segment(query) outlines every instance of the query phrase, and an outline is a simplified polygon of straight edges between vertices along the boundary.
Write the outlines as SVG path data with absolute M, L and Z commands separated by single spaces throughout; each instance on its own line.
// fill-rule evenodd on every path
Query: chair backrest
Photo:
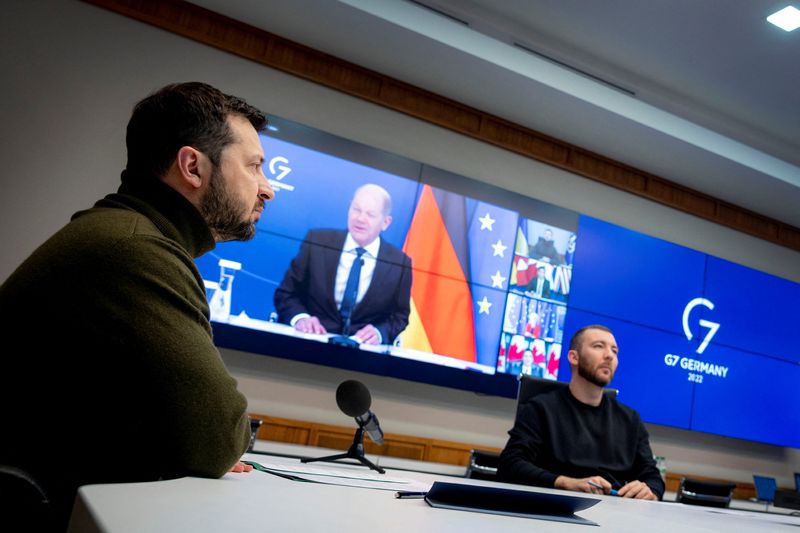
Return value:
M 249 418 L 251 434 L 247 451 L 248 453 L 253 451 L 258 432 L 264 420 L 257 418 Z
M 519 375 L 519 382 L 517 404 L 517 415 L 519 414 L 521 405 L 525 403 L 531 398 L 537 395 L 550 392 L 570 385 L 566 382 L 524 375 Z M 610 388 L 605 388 L 604 393 L 612 398 L 616 398 L 619 392 L 618 389 Z
M 682 478 L 676 496 L 676 501 L 684 504 L 717 507 L 729 507 L 733 492 L 736 486 L 734 483 L 717 483 L 704 481 L 688 478 Z
M 484 450 L 472 449 L 470 454 L 470 458 L 465 477 L 475 479 L 479 479 L 492 480 L 496 479 L 498 465 L 500 456 L 498 453 Z
M 792 509 L 800 511 L 800 492 L 788 489 L 779 489 L 775 491 L 774 506 Z M 796 515 L 799 513 L 791 513 Z
M 0 518 L 2 518 L 2 524 L 24 524 L 27 531 L 51 531 L 57 524 L 57 519 L 52 505 L 45 491 L 29 472 L 15 466 L 0 464 L 0 507 Z
M 777 488 L 777 482 L 775 478 L 766 476 L 754 475 L 753 478 L 756 491 L 756 496 L 758 500 L 766 502 L 774 502 L 775 492 Z

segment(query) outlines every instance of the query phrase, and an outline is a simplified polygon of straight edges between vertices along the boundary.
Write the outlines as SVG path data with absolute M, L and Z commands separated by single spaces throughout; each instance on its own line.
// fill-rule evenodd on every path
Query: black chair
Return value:
M 733 492 L 736 486 L 734 483 L 716 483 L 687 478 L 681 479 L 679 488 L 677 492 L 676 501 L 684 504 L 724 508 L 729 507 Z
M 53 531 L 57 525 L 55 511 L 45 491 L 29 472 L 14 466 L 0 464 L 0 507 L 0 516 L 4 524 L 12 524 L 23 525 L 26 531 Z
M 466 472 L 465 477 L 475 479 L 492 480 L 496 480 L 499 457 L 499 453 L 482 450 L 472 449 L 471 451 L 469 464 Z
M 249 418 L 251 434 L 249 444 L 247 450 L 248 454 L 253 451 L 258 431 L 263 422 L 263 419 L 253 418 Z
M 794 490 L 788 489 L 777 489 L 775 492 L 773 506 L 791 509 L 800 511 L 800 493 Z M 798 515 L 799 513 L 790 513 L 793 515 Z
M 568 387 L 569 383 L 525 375 L 519 375 L 519 382 L 517 404 L 517 415 L 519 415 L 521 405 L 525 403 L 531 398 L 539 394 L 547 393 L 561 388 Z M 619 392 L 618 389 L 610 388 L 604 388 L 604 394 L 611 398 L 616 398 Z

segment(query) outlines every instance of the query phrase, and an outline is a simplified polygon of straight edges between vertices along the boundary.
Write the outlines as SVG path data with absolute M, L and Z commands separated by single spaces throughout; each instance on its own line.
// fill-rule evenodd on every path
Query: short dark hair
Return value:
M 613 335 L 611 329 L 606 326 L 597 324 L 588 325 L 581 328 L 574 333 L 570 341 L 569 346 L 570 351 L 574 350 L 578 350 L 581 344 L 583 335 L 587 330 L 594 329 L 605 331 Z
M 165 174 L 174 160 L 179 149 L 184 146 L 190 146 L 204 153 L 215 166 L 219 166 L 222 150 L 235 140 L 226 120 L 231 115 L 239 115 L 246 118 L 259 133 L 266 128 L 267 120 L 264 113 L 237 97 L 225 94 L 210 85 L 199 82 L 187 82 L 167 85 L 136 104 L 127 127 L 126 142 L 128 154 L 127 168 L 132 171 L 145 172 L 161 177 Z

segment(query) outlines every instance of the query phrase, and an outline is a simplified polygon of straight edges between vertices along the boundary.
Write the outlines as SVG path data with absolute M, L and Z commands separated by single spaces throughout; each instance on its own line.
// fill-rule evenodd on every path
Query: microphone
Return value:
M 384 475 L 385 470 L 368 460 L 364 455 L 363 435 L 365 430 L 376 444 L 382 445 L 384 441 L 384 435 L 377 418 L 370 410 L 371 402 L 371 396 L 365 385 L 358 381 L 349 380 L 341 383 L 336 392 L 336 400 L 339 407 L 346 415 L 354 417 L 359 427 L 355 433 L 352 444 L 346 453 L 317 458 L 302 458 L 300 462 L 325 461 L 336 461 L 340 459 L 355 459 L 363 465 L 375 470 Z
M 337 389 L 336 394 L 336 402 L 342 412 L 349 416 L 354 417 L 359 426 L 365 430 L 373 441 L 378 445 L 382 445 L 384 441 L 384 435 L 376 415 L 370 411 L 371 401 L 371 396 L 366 386 L 361 382 L 354 380 L 348 380 L 341 383 Z

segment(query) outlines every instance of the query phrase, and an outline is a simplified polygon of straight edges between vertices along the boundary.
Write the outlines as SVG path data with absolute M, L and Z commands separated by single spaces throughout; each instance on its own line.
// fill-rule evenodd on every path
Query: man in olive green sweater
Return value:
M 245 399 L 227 371 L 213 342 L 204 285 L 193 259 L 213 249 L 218 241 L 251 239 L 265 202 L 275 196 L 262 171 L 264 156 L 258 134 L 266 125 L 265 115 L 243 101 L 199 82 L 169 85 L 138 103 L 127 127 L 128 160 L 118 192 L 98 201 L 92 208 L 75 214 L 70 222 L 34 252 L 0 287 L 0 321 L 5 349 L 0 364 L 0 418 L 3 436 L 0 440 L 0 465 L 32 474 L 51 502 L 53 528 L 65 529 L 78 487 L 84 484 L 157 480 L 189 476 L 219 478 L 229 470 L 242 471 L 239 459 L 247 448 L 250 432 Z

